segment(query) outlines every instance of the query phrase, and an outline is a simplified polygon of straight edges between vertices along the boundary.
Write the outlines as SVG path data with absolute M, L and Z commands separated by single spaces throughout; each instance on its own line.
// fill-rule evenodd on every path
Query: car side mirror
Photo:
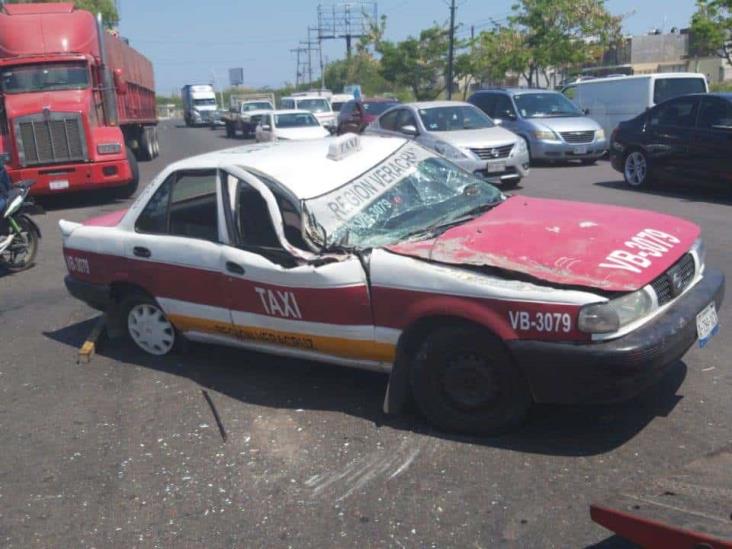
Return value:
M 127 94 L 128 88 L 127 83 L 123 77 L 123 73 L 122 69 L 118 68 L 113 70 L 113 79 L 116 92 L 118 95 L 123 96 Z
M 406 135 L 415 136 L 419 135 L 418 134 L 418 130 L 415 126 L 410 124 L 411 125 L 405 125 L 400 128 L 400 132 Z

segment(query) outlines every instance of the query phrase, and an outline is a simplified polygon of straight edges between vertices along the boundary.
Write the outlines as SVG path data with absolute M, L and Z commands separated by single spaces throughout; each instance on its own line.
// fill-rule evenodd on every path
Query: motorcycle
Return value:
M 37 224 L 27 214 L 46 213 L 29 198 L 30 187 L 36 182 L 29 180 L 21 181 L 12 186 L 4 166 L 4 159 L 0 155 L 0 204 L 4 202 L 4 207 L 0 211 L 0 268 L 12 272 L 22 271 L 32 266 L 37 253 L 41 232 Z

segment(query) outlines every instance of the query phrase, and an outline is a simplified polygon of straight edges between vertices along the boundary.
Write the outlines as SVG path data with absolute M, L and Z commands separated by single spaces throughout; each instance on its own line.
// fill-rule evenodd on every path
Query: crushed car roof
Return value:
M 174 169 L 196 169 L 217 167 L 221 168 L 232 165 L 245 169 L 253 168 L 275 179 L 300 199 L 307 199 L 319 196 L 339 187 L 361 175 L 392 154 L 408 141 L 397 137 L 359 136 L 361 149 L 336 160 L 329 157 L 330 146 L 339 138 L 328 137 L 321 139 L 305 141 L 282 141 L 249 145 L 208 153 L 183 160 L 170 167 Z

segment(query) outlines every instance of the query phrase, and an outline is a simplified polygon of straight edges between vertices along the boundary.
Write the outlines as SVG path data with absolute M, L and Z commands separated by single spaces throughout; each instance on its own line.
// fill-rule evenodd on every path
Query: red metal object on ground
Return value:
M 619 494 L 591 505 L 590 513 L 592 520 L 621 536 L 646 548 L 673 549 L 732 549 L 732 446 L 727 446 L 686 466 L 673 474 L 653 480 L 629 492 Z
M 137 171 L 134 157 L 127 151 L 130 146 L 144 159 L 156 156 L 157 147 L 156 114 L 153 70 L 150 61 L 113 34 L 102 30 L 92 13 L 75 9 L 71 3 L 49 3 L 45 4 L 5 4 L 0 12 L 0 153 L 9 156 L 6 166 L 12 180 L 35 179 L 33 194 L 46 194 L 105 187 L 124 187 L 131 193 L 136 186 Z

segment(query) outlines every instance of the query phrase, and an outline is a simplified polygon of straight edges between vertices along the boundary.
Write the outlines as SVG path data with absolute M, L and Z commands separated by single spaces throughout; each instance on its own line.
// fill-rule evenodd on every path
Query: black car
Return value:
M 681 180 L 725 181 L 732 183 L 732 94 L 696 94 L 680 96 L 659 104 L 633 119 L 621 123 L 613 132 L 610 147 L 610 156 L 613 167 L 624 175 L 625 182 L 634 187 L 645 187 L 661 178 Z

